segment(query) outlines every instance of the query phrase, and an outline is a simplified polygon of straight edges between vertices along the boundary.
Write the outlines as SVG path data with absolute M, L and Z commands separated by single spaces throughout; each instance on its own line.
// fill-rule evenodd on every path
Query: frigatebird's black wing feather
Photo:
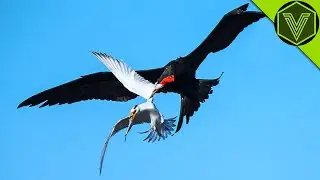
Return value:
M 239 34 L 241 32 L 248 26 L 266 16 L 262 12 L 246 11 L 249 4 L 248 3 L 235 9 L 224 15 L 220 21 L 212 31 L 200 45 L 189 54 L 186 56 L 181 58 L 182 61 L 187 61 L 190 66 L 196 70 L 207 56 L 210 53 L 214 53 L 224 49 L 230 45 L 236 38 Z
M 65 104 L 69 104 L 81 101 L 94 99 L 116 101 L 126 102 L 137 97 L 137 95 L 131 92 L 124 87 L 116 78 L 111 72 L 99 72 L 95 73 L 80 77 L 80 78 L 72 81 L 53 88 L 47 90 L 37 94 L 27 99 L 20 104 L 19 104 L 18 108 L 25 106 L 34 106 L 38 105 L 42 103 L 40 107 Z M 151 82 L 155 83 L 157 79 L 161 74 L 163 72 L 163 68 L 156 68 L 158 69 L 142 70 L 136 72 Z

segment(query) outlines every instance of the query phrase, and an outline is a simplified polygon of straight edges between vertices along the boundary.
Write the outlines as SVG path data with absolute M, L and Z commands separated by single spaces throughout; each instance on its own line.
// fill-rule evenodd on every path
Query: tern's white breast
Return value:
M 148 112 L 147 113 L 149 117 L 148 117 L 150 120 L 150 125 L 152 128 L 156 127 L 156 128 L 160 127 L 161 123 L 161 116 L 158 110 L 154 104 L 152 102 L 148 101 L 140 105 L 141 112 L 142 111 Z

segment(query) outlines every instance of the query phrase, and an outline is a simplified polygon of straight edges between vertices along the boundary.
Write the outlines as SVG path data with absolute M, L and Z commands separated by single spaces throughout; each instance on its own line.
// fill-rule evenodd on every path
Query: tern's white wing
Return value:
M 123 129 L 128 127 L 129 123 L 129 117 L 124 117 L 126 118 L 121 119 L 115 124 L 108 137 L 105 143 L 101 154 L 100 167 L 100 174 L 101 174 L 104 158 L 105 153 L 107 148 L 108 143 L 111 137 L 115 135 L 118 132 Z M 141 118 L 141 116 L 137 115 L 133 122 L 133 125 L 146 123 L 150 123 L 150 119 L 148 118 Z M 142 113 L 141 111 L 140 113 Z
M 116 59 L 111 56 L 104 53 L 95 52 L 91 52 L 115 75 L 115 76 L 128 90 L 136 94 L 145 98 L 145 99 L 149 99 L 152 93 L 156 86 L 141 76 L 125 63 L 120 61 Z

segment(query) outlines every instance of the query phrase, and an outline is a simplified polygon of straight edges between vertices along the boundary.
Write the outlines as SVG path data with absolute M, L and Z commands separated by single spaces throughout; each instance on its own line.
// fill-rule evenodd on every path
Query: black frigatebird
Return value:
M 226 48 L 235 40 L 239 33 L 243 31 L 246 27 L 266 16 L 262 12 L 250 11 L 246 11 L 248 7 L 249 2 L 231 11 L 224 15 L 217 25 L 201 44 L 188 55 L 172 61 L 163 67 L 154 69 L 136 71 L 141 76 L 153 83 L 161 84 L 163 88 L 155 90 L 155 93 L 164 92 L 162 93 L 173 92 L 181 94 L 181 103 L 179 120 L 175 134 L 180 130 L 185 116 L 187 125 L 190 118 L 200 107 L 200 102 L 204 102 L 212 92 L 211 88 L 219 83 L 220 77 L 215 79 L 195 79 L 196 71 L 208 54 L 217 52 Z M 18 108 L 25 106 L 35 106 L 43 103 L 40 107 L 65 104 L 69 104 L 81 101 L 95 99 L 117 101 L 125 102 L 137 97 L 137 95 L 127 90 L 117 79 L 111 72 L 99 72 L 80 77 L 80 78 L 42 92 L 31 97 L 19 104 Z

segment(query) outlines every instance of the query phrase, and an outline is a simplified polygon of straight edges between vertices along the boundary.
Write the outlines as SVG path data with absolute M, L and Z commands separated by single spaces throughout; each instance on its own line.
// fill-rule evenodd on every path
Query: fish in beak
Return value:
M 129 122 L 127 130 L 125 136 L 125 140 L 126 142 L 126 137 L 128 133 L 131 129 L 133 125 L 133 121 L 137 113 L 137 110 L 133 110 L 135 111 L 130 112 L 129 117 Z
M 133 121 L 137 113 L 137 110 L 134 110 L 130 112 L 129 117 L 129 121 Z

